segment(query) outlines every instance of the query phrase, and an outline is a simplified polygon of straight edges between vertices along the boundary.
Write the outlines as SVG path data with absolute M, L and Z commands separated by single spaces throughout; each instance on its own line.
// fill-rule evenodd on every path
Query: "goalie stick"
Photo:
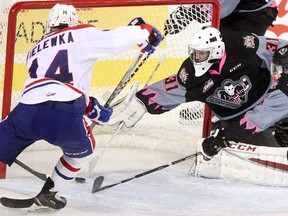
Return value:
M 115 98 L 126 86 L 144 64 L 151 54 L 152 53 L 148 53 L 146 56 L 134 71 L 133 70 L 139 62 L 144 54 L 145 52 L 145 50 L 141 50 L 134 62 L 132 64 L 122 78 L 110 96 L 104 105 L 104 107 L 108 107 L 112 104 L 111 103 Z M 141 17 L 133 19 L 133 22 L 132 22 L 127 25 L 136 25 L 145 24 L 145 22 Z M 93 122 L 90 127 L 91 127 L 92 131 L 97 124 Z M 161 42 L 163 40 L 163 36 L 162 38 Z
M 151 54 L 152 53 L 148 53 L 141 62 L 136 69 L 135 69 L 133 73 L 132 71 L 136 66 L 139 61 L 140 61 L 144 54 L 145 53 L 141 50 L 134 62 L 132 64 L 124 75 L 104 105 L 105 107 L 109 107 L 111 103 L 115 98 L 126 86 L 131 80 L 139 70 L 149 58 Z M 164 29 L 164 35 L 163 35 L 161 40 L 160 43 L 165 39 L 168 34 L 170 34 L 168 29 Z M 171 14 L 173 15 L 179 11 L 181 6 L 178 6 Z M 92 123 L 90 126 L 92 131 L 94 129 L 97 124 L 93 122 Z M 169 21 L 167 20 L 171 20 L 171 18 L 169 19 L 167 19 L 165 23 Z M 157 67 L 156 71 L 158 69 Z
M 150 75 L 147 81 L 146 80 L 146 85 L 145 83 L 144 87 L 148 86 L 151 80 L 154 76 L 160 66 L 166 58 L 166 54 L 162 55 L 159 61 L 154 69 Z
M 138 56 L 134 62 L 129 68 L 108 99 L 104 106 L 109 107 L 111 103 L 115 98 L 126 86 L 132 79 L 135 75 L 148 59 L 152 53 L 148 53 L 141 62 L 136 69 L 135 69 L 133 73 L 132 71 L 135 67 L 142 57 L 144 53 L 141 50 Z M 150 81 L 166 57 L 166 55 L 165 54 L 163 58 L 163 55 L 160 60 L 146 82 L 145 86 L 147 86 Z M 89 171 L 87 176 L 89 176 L 96 166 L 97 162 L 99 158 L 99 154 L 91 160 L 89 164 Z M 79 183 L 84 183 L 86 182 L 86 178 L 82 177 L 77 177 L 76 176 L 75 181 Z M 106 145 L 105 150 L 107 147 L 118 133 L 122 126 L 117 129 L 117 130 L 113 136 Z M 97 124 L 93 122 L 90 127 L 92 131 L 93 130 Z M 161 43 L 164 39 L 168 34 L 167 30 L 161 39 Z
M 94 181 L 93 187 L 92 189 L 92 193 L 95 193 L 118 185 L 132 180 L 152 173 L 163 169 L 169 167 L 169 166 L 177 164 L 187 160 L 199 156 L 197 155 L 201 155 L 201 152 L 196 152 L 198 153 L 193 154 L 169 163 L 146 171 L 138 174 L 132 177 L 125 179 L 113 184 L 107 185 L 103 187 L 101 187 L 104 177 L 102 176 L 97 177 Z
M 105 107 L 109 107 L 111 104 L 111 103 L 115 98 L 126 86 L 132 79 L 137 73 L 139 70 L 149 58 L 151 54 L 152 53 L 149 53 L 145 56 L 136 69 L 132 72 L 132 71 L 140 60 L 144 54 L 141 50 L 140 52 L 133 64 L 130 67 L 124 75 L 112 93 L 104 105 Z M 93 122 L 90 127 L 91 127 L 91 130 L 93 130 L 97 124 Z M 162 42 L 166 36 L 167 36 L 168 32 L 165 32 L 161 40 Z M 158 70 L 158 67 L 160 66 L 156 66 L 156 68 L 154 71 Z
M 113 135 L 109 140 L 106 145 L 104 150 L 98 155 L 94 157 L 90 160 L 89 165 L 88 173 L 86 178 L 83 178 L 85 177 L 76 177 L 75 180 L 76 182 L 81 183 L 85 183 L 86 181 L 87 176 L 88 177 L 89 177 L 95 168 L 100 157 L 105 152 L 108 147 L 114 140 L 116 136 L 122 127 L 124 123 L 123 121 L 119 126 L 115 133 Z M 149 84 L 150 81 L 153 77 L 164 60 L 165 60 L 166 56 L 165 54 L 162 56 L 154 69 L 146 82 L 145 87 Z
M 107 143 L 104 150 L 98 155 L 93 158 L 89 163 L 89 167 L 88 176 L 90 176 L 90 175 L 95 168 L 100 157 L 105 151 L 108 147 L 114 140 L 116 136 L 124 124 L 124 122 L 122 122 L 117 129 L 117 130 L 110 139 Z M 166 57 L 165 53 L 164 55 L 162 55 L 159 61 L 154 69 L 150 75 L 144 86 L 145 87 L 149 84 L 151 80 Z M 84 180 L 84 178 L 79 177 L 81 178 L 77 178 L 76 182 L 82 181 L 86 182 Z
M 131 65 L 115 89 L 106 103 L 105 106 L 108 107 L 113 99 L 116 97 L 127 84 L 128 83 L 126 79 L 129 77 L 133 70 L 141 59 L 144 53 L 141 50 L 140 52 L 135 60 Z M 41 173 L 33 169 L 27 165 L 17 159 L 16 158 L 14 162 L 22 168 L 29 172 L 40 179 L 44 181 L 46 181 L 47 177 L 47 175 L 43 173 Z M 75 181 L 81 183 L 85 182 L 85 178 L 77 177 L 76 176 Z M 92 123 L 91 127 L 92 131 L 93 129 L 96 125 L 95 123 Z M 138 67 L 139 68 L 140 64 Z M 132 78 L 129 80 L 130 81 Z
M 138 55 L 136 59 L 129 68 L 122 79 L 121 80 L 118 85 L 113 92 L 108 100 L 105 105 L 106 107 L 110 105 L 111 101 L 116 97 L 127 84 L 132 78 L 131 77 L 127 83 L 127 80 L 126 79 L 128 78 L 133 70 L 141 59 L 143 55 L 143 54 L 142 50 Z M 22 168 L 29 172 L 40 179 L 44 181 L 46 181 L 47 177 L 47 175 L 43 173 L 41 173 L 33 169 L 27 165 L 17 159 L 16 158 L 14 162 Z M 75 181 L 81 183 L 85 182 L 85 178 L 77 177 L 76 176 Z M 92 131 L 96 124 L 94 123 L 92 123 L 91 127 Z M 136 72 L 139 70 L 140 66 L 140 64 L 137 68 L 139 69 Z M 144 64 L 142 61 L 142 65 Z M 97 162 L 92 162 L 95 163 Z M 117 88 L 118 86 L 118 90 Z
M 104 106 L 109 107 L 114 98 L 120 93 L 131 80 L 139 70 L 149 58 L 151 54 L 152 53 L 148 53 L 141 62 L 136 69 L 132 72 L 133 69 L 142 57 L 144 53 L 141 51 L 135 61 L 130 67 L 119 83 L 114 90 L 108 99 Z M 166 57 L 166 55 L 162 56 L 162 57 L 152 73 L 148 79 L 148 80 L 145 86 L 147 86 L 153 76 Z M 95 167 L 98 159 L 94 157 L 90 162 L 89 165 L 89 172 L 94 170 Z M 168 34 L 170 34 L 169 30 L 165 27 L 164 30 L 164 34 L 161 39 L 160 43 L 165 39 Z M 86 182 L 86 179 L 82 177 L 76 177 L 75 180 L 80 183 L 82 183 Z M 182 6 L 178 6 L 171 14 L 172 15 L 178 13 Z M 90 127 L 93 130 L 97 124 L 96 123 L 92 123 Z M 173 20 L 170 18 L 168 19 L 167 19 L 165 23 L 166 23 L 170 20 Z M 93 166 L 90 164 L 93 163 Z M 114 134 L 113 137 L 115 137 Z M 107 149 L 107 144 L 106 147 Z M 89 173 L 88 176 L 90 175 Z
M 92 159 L 89 163 L 88 176 L 90 176 L 93 171 L 94 170 L 101 155 L 103 155 L 103 154 L 107 149 L 110 144 L 115 140 L 115 138 L 124 124 L 124 122 L 121 122 L 116 131 L 111 138 L 110 138 L 105 147 L 100 154 L 92 158 Z
M 133 71 L 141 59 L 144 54 L 142 51 L 140 51 L 137 57 L 126 72 L 114 90 L 109 97 L 104 105 L 104 107 L 109 107 L 111 103 L 120 92 L 125 88 L 128 83 L 137 72 L 142 65 L 143 65 L 143 61 L 141 62 L 134 72 Z M 91 127 L 90 125 L 92 131 L 93 130 L 97 124 L 93 122 L 92 121 Z M 133 74 L 134 74 L 131 78 L 129 77 Z

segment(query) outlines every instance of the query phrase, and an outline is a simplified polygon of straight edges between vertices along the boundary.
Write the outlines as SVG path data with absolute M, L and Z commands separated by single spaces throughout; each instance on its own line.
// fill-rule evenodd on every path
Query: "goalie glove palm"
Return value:
M 142 117 L 146 112 L 146 108 L 141 101 L 137 98 L 135 94 L 137 91 L 139 85 L 138 83 L 134 83 L 129 93 L 123 101 L 123 99 L 119 101 L 115 104 L 111 106 L 113 110 L 113 114 L 112 114 L 108 124 L 116 128 L 118 128 L 121 123 L 123 122 L 124 124 L 121 129 L 121 130 L 126 131 L 132 128 Z
M 110 118 L 110 117 L 112 113 L 112 109 L 104 107 L 105 106 L 100 105 L 97 99 L 93 97 L 89 97 L 89 104 L 86 109 L 86 114 L 89 119 L 94 122 L 98 124 L 102 124 L 107 123 Z
M 212 159 L 215 155 L 217 155 L 219 151 L 223 148 L 227 147 L 229 144 L 229 143 L 226 139 L 224 134 L 224 130 L 222 129 L 217 129 L 213 135 L 205 139 L 204 140 L 202 144 L 202 154 L 204 158 L 204 160 L 208 160 Z

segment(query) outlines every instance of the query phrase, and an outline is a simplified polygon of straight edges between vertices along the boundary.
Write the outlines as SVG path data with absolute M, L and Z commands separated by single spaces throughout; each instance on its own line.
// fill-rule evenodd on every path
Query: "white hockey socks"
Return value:
M 76 176 L 85 162 L 87 158 L 71 158 L 64 155 L 59 159 L 53 171 L 51 178 L 54 181 L 55 185 L 53 189 L 54 190 L 59 191 L 64 189 L 69 185 L 67 181 L 73 180 Z

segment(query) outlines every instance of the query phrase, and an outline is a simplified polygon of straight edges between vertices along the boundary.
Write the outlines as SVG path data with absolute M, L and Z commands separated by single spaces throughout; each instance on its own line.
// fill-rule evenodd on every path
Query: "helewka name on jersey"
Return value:
M 29 51 L 28 57 L 29 59 L 41 51 L 51 47 L 62 45 L 69 43 L 73 43 L 74 41 L 73 35 L 72 32 L 63 32 L 65 33 L 55 35 L 53 38 L 53 35 L 52 35 L 42 40 Z

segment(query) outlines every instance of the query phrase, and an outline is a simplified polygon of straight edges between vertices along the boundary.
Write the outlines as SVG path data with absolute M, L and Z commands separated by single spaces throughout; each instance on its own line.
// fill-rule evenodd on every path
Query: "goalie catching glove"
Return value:
M 116 128 L 120 127 L 119 126 L 122 122 L 124 123 L 121 129 L 121 130 L 126 131 L 127 131 L 133 127 L 142 117 L 146 112 L 146 108 L 140 99 L 137 98 L 135 94 L 136 94 L 139 84 L 140 83 L 134 83 L 130 91 L 124 100 L 121 100 L 117 102 L 113 105 L 110 107 L 113 109 L 113 113 L 110 118 L 109 122 L 107 124 L 112 126 Z
M 159 30 L 156 28 L 146 23 L 145 22 L 141 17 L 137 17 L 139 18 L 135 18 L 127 25 L 133 26 L 137 25 L 141 27 L 141 29 L 146 29 L 149 33 L 150 34 L 148 40 L 145 40 L 142 44 L 138 44 L 138 45 L 142 50 L 143 54 L 145 52 L 147 52 L 151 54 L 155 51 L 155 47 L 157 47 L 160 43 L 162 39 L 162 36 Z
M 204 160 L 211 160 L 214 156 L 218 154 L 219 151 L 223 148 L 227 147 L 229 144 L 228 140 L 226 140 L 224 132 L 224 129 L 217 129 L 213 135 L 205 139 L 204 140 L 202 143 L 202 153 Z
M 282 147 L 288 147 L 288 119 L 284 119 L 286 120 L 280 122 L 276 124 L 276 128 L 274 132 L 274 136 L 278 144 Z
M 194 20 L 201 24 L 204 23 L 209 22 L 208 16 L 209 16 L 207 9 L 201 8 L 203 7 L 197 5 L 193 5 L 189 7 L 186 7 L 181 5 L 174 11 L 169 15 L 169 19 L 166 20 L 165 25 L 165 29 L 164 27 L 165 34 L 169 33 L 170 34 L 176 34 L 183 30 Z
M 104 124 L 108 122 L 112 113 L 112 109 L 104 107 L 105 106 L 100 105 L 100 104 L 97 99 L 93 97 L 89 97 L 89 103 L 86 109 L 86 114 L 88 118 L 92 121 L 97 124 Z

